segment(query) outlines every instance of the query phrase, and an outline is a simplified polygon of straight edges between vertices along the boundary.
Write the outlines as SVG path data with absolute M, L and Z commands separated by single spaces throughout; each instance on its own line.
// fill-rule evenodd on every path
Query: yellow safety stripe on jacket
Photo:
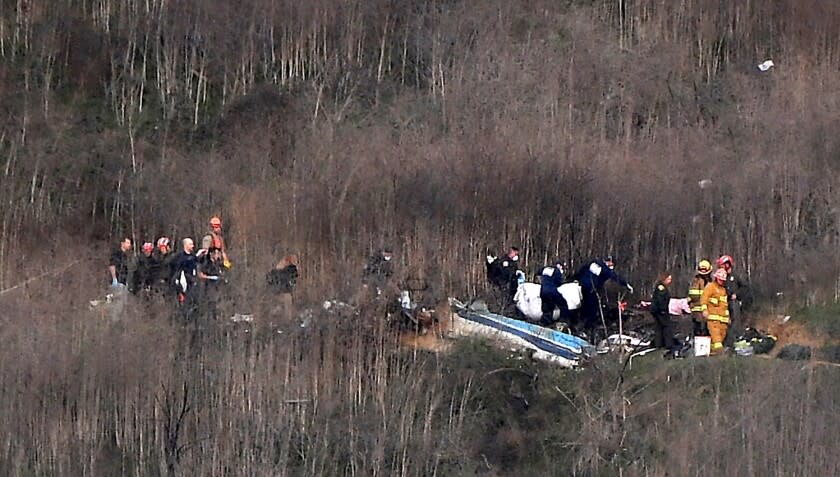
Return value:
M 725 315 L 710 314 L 708 317 L 708 320 L 713 321 L 717 321 L 719 322 L 728 324 L 730 322 L 728 314 L 728 310 Z
M 689 303 L 694 305 L 690 308 L 692 312 L 699 312 L 703 311 L 702 304 L 698 303 L 701 298 L 703 290 L 694 288 L 688 290 Z
M 706 308 L 706 306 L 701 304 L 701 305 L 694 306 L 689 309 L 693 312 L 701 312 L 705 310 Z
M 713 343 L 711 344 L 711 348 L 716 350 L 717 349 L 723 348 L 723 343 L 721 343 L 717 342 L 719 343 Z

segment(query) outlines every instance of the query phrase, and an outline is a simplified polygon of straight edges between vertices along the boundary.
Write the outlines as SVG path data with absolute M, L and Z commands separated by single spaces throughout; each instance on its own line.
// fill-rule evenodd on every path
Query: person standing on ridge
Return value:
M 130 274 L 129 270 L 132 266 L 131 261 L 132 240 L 126 236 L 120 243 L 118 248 L 115 249 L 110 256 L 108 268 L 112 288 L 116 288 L 120 285 L 129 286 Z
M 671 298 L 669 288 L 672 282 L 672 276 L 667 273 L 663 273 L 658 280 L 654 289 L 651 306 L 651 312 L 655 320 L 655 347 L 660 348 L 664 347 L 666 350 L 665 359 L 671 359 L 675 357 L 674 332 L 669 311 L 669 306 Z
M 713 275 L 713 280 L 707 284 L 701 297 L 701 303 L 704 308 L 703 315 L 706 319 L 711 338 L 711 354 L 718 354 L 722 352 L 724 347 L 724 341 L 730 320 L 728 301 L 728 293 L 726 288 L 727 278 L 727 271 L 720 267 Z
M 362 279 L 364 286 L 369 289 L 374 298 L 381 296 L 389 283 L 394 273 L 393 258 L 392 248 L 388 247 L 384 247 L 370 256 L 362 272 Z
M 174 270 L 173 283 L 177 291 L 178 304 L 182 311 L 182 317 L 186 322 L 191 319 L 197 293 L 197 270 L 198 260 L 194 252 L 194 241 L 190 238 L 185 238 L 182 242 L 182 251 L 178 254 L 174 260 Z
M 581 316 L 588 338 L 594 342 L 594 336 L 597 325 L 601 318 L 602 311 L 600 301 L 600 296 L 607 281 L 611 280 L 627 288 L 633 294 L 633 287 L 623 278 L 614 271 L 615 262 L 611 254 L 602 259 L 594 260 L 583 266 L 577 273 L 577 278 L 580 284 L 582 293 Z
M 739 275 L 733 272 L 734 262 L 731 256 L 727 255 L 722 255 L 718 260 L 718 264 L 727 274 L 726 288 L 728 293 L 729 319 L 729 324 L 724 342 L 725 346 L 730 347 L 734 346 L 736 336 L 744 330 L 740 329 L 743 327 L 741 315 L 743 305 L 748 301 L 749 295 L 749 289 L 747 284 L 741 279 Z
M 174 288 L 173 281 L 175 271 L 174 262 L 178 255 L 172 251 L 170 238 L 163 236 L 157 240 L 154 254 L 155 262 L 153 291 L 155 295 L 168 296 Z
M 222 228 L 222 220 L 217 216 L 213 216 L 209 221 L 209 230 L 202 239 L 201 245 L 202 255 L 212 248 L 218 248 L 221 252 L 224 267 L 229 269 L 232 265 L 227 254 L 226 244 L 224 238 Z
M 212 246 L 208 252 L 199 262 L 197 268 L 198 279 L 202 285 L 201 290 L 201 300 L 207 315 L 208 320 L 215 321 L 217 317 L 218 302 L 220 297 L 224 271 L 221 250 Z
M 502 314 L 512 311 L 513 301 L 518 285 L 517 273 L 520 269 L 519 256 L 519 249 L 515 246 L 511 246 L 505 256 L 497 258 L 491 255 L 487 256 L 486 272 L 488 280 L 494 289 L 493 293 L 493 297 L 499 307 Z
M 157 269 L 158 269 L 156 257 L 153 255 L 154 247 L 151 242 L 145 242 L 141 248 L 141 253 L 137 258 L 137 264 L 135 269 L 132 290 L 133 294 L 142 293 L 144 298 L 151 298 L 151 293 L 152 287 L 155 281 Z
M 711 278 L 712 266 L 708 260 L 703 259 L 698 263 L 697 272 L 691 282 L 688 292 L 688 302 L 691 312 L 694 336 L 709 336 L 705 318 L 703 316 L 703 306 L 701 302 L 701 298 L 706 285 L 708 284 Z
M 279 305 L 273 309 L 272 313 L 282 316 L 289 320 L 293 317 L 293 293 L 295 289 L 299 275 L 298 266 L 298 256 L 295 254 L 289 254 L 284 257 L 277 263 L 273 269 L 266 274 L 266 282 L 270 290 L 279 297 Z

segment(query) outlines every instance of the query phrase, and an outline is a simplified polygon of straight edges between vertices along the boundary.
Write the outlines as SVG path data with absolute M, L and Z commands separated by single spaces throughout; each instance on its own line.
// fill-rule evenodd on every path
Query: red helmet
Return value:
M 159 249 L 165 247 L 169 247 L 170 245 L 170 239 L 167 237 L 162 237 L 157 240 L 157 246 Z
M 731 256 L 727 255 L 722 255 L 718 260 L 718 265 L 722 267 L 723 265 L 728 263 L 730 266 L 734 266 L 734 262 Z
M 719 268 L 714 274 L 713 277 L 717 280 L 724 281 L 724 283 L 727 279 L 728 274 L 727 273 L 723 268 Z

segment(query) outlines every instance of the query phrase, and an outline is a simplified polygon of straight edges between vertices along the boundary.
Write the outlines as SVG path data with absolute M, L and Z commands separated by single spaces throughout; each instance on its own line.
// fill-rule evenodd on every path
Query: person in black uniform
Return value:
M 131 291 L 136 294 L 140 294 L 143 298 L 150 299 L 152 287 L 155 280 L 157 269 L 157 262 L 156 258 L 153 254 L 154 247 L 152 243 L 146 241 L 141 248 L 141 253 L 137 259 L 137 264 L 134 273 L 134 277 Z
M 132 240 L 126 237 L 120 243 L 119 247 L 114 250 L 110 256 L 108 268 L 112 288 L 117 288 L 120 284 L 128 286 L 130 281 L 129 270 L 131 263 Z
M 289 254 L 284 257 L 277 263 L 273 269 L 266 274 L 266 282 L 269 290 L 278 296 L 278 302 L 277 306 L 273 308 L 272 313 L 284 317 L 290 321 L 294 313 L 294 305 L 293 294 L 299 277 L 298 264 L 298 256 L 295 254 Z
M 491 255 L 487 255 L 486 273 L 488 281 L 492 287 L 492 298 L 502 314 L 507 314 L 512 313 L 515 308 L 513 302 L 514 297 L 518 286 L 517 273 L 520 269 L 519 256 L 519 250 L 516 246 L 511 246 L 503 257 L 496 257 Z
M 219 299 L 221 292 L 223 268 L 223 257 L 221 249 L 215 247 L 211 247 L 199 263 L 197 268 L 199 280 L 201 284 L 201 300 L 208 319 L 215 321 L 217 318 L 217 312 Z
M 669 359 L 675 356 L 674 332 L 669 312 L 670 292 L 668 287 L 672 284 L 672 276 L 667 273 L 663 273 L 660 277 L 655 286 L 652 299 L 651 308 L 651 312 L 655 320 L 655 345 L 657 348 L 664 347 L 666 351 L 665 357 Z
M 747 283 L 741 279 L 740 275 L 733 271 L 734 261 L 730 255 L 723 255 L 718 260 L 718 265 L 727 272 L 726 288 L 728 296 L 729 317 L 730 321 L 724 343 L 727 348 L 732 348 L 735 342 L 735 338 L 743 332 L 743 327 L 741 315 L 743 308 L 748 307 L 751 301 L 751 294 Z
M 179 308 L 181 312 L 181 318 L 185 321 L 190 321 L 196 308 L 199 291 L 197 285 L 197 271 L 198 261 L 194 253 L 194 241 L 190 238 L 185 238 L 182 242 L 182 251 L 175 257 L 173 266 L 174 272 L 172 280 L 177 293 L 177 300 Z
M 363 270 L 362 279 L 364 286 L 368 288 L 369 292 L 373 298 L 381 296 L 385 290 L 394 272 L 393 261 L 393 255 L 391 247 L 384 247 L 371 256 L 368 261 Z

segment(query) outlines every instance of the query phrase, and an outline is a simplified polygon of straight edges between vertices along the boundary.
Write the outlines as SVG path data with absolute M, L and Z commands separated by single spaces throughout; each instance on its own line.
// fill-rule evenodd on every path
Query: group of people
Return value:
M 615 260 L 611 254 L 604 257 L 588 261 L 571 276 L 567 276 L 568 263 L 562 259 L 555 260 L 550 264 L 541 268 L 538 274 L 540 283 L 540 297 L 542 309 L 541 325 L 550 327 L 554 322 L 554 311 L 559 309 L 561 317 L 567 321 L 571 319 L 567 302 L 560 292 L 560 286 L 570 280 L 578 281 L 581 291 L 581 301 L 577 320 L 586 336 L 593 336 L 597 325 L 603 321 L 602 292 L 607 282 L 612 280 L 632 293 L 634 288 L 620 275 L 615 270 Z M 512 246 L 502 258 L 488 254 L 486 268 L 487 279 L 494 289 L 495 301 L 503 313 L 509 312 L 516 315 L 513 305 L 513 300 L 518 286 L 524 275 L 520 267 L 518 247 Z
M 718 268 L 714 272 L 711 261 L 703 259 L 698 263 L 697 272 L 690 285 L 687 298 L 692 318 L 693 336 L 710 336 L 712 354 L 717 354 L 732 346 L 739 324 L 742 305 L 749 299 L 749 290 L 746 284 L 734 271 L 734 261 L 730 255 L 722 255 L 717 261 Z M 624 278 L 615 271 L 615 260 L 610 254 L 602 258 L 588 261 L 571 276 L 567 275 L 568 263 L 560 258 L 539 270 L 540 296 L 542 310 L 541 325 L 546 326 L 554 325 L 554 310 L 559 310 L 559 314 L 566 322 L 573 321 L 566 299 L 560 292 L 562 284 L 575 280 L 580 285 L 581 303 L 574 320 L 579 324 L 577 328 L 588 337 L 594 337 L 596 328 L 604 321 L 602 293 L 607 282 L 612 280 L 632 293 L 634 288 Z M 503 314 L 518 316 L 513 304 L 518 285 L 524 280 L 524 274 L 520 267 L 518 247 L 510 247 L 502 257 L 487 255 L 486 272 L 487 278 L 493 289 L 494 301 Z M 674 327 L 669 310 L 673 277 L 668 273 L 663 273 L 655 284 L 651 306 L 651 312 L 655 318 L 656 346 L 668 349 L 667 357 L 677 356 L 677 344 L 674 339 Z
M 713 272 L 713 265 L 708 259 L 699 260 L 697 271 L 691 282 L 687 296 L 688 305 L 691 313 L 694 336 L 709 336 L 711 340 L 711 354 L 718 354 L 733 346 L 735 338 L 741 327 L 741 312 L 744 305 L 749 304 L 750 296 L 748 285 L 734 271 L 734 259 L 728 255 L 721 255 L 717 261 L 718 268 Z M 656 321 L 657 337 L 657 346 L 664 346 L 673 356 L 676 351 L 673 328 L 669 310 L 669 303 L 671 298 L 670 289 L 673 280 L 670 274 L 664 273 L 659 279 L 654 290 L 651 311 Z
M 134 256 L 132 239 L 126 236 L 110 256 L 108 268 L 112 288 L 126 287 L 130 292 L 148 299 L 174 300 L 186 316 L 203 304 L 210 318 L 215 319 L 221 284 L 225 281 L 225 275 L 232 265 L 228 257 L 222 230 L 222 222 L 216 215 L 209 220 L 209 229 L 201 241 L 201 248 L 197 250 L 193 239 L 188 237 L 180 241 L 180 251 L 174 252 L 171 238 L 165 236 L 158 238 L 156 242 L 143 242 L 139 254 Z
M 232 264 L 229 258 L 220 217 L 214 215 L 208 222 L 208 230 L 203 236 L 197 251 L 195 241 L 189 237 L 180 240 L 180 250 L 174 251 L 172 240 L 164 235 L 153 242 L 143 242 L 138 255 L 134 253 L 133 241 L 128 237 L 123 238 L 118 247 L 111 253 L 108 268 L 109 277 L 112 288 L 126 288 L 129 292 L 150 301 L 157 300 L 174 303 L 180 311 L 181 318 L 188 321 L 194 318 L 196 311 L 204 312 L 209 320 L 217 319 L 219 301 Z M 265 276 L 267 290 L 281 297 L 281 305 L 288 313 L 291 308 L 291 297 L 298 279 L 298 257 L 294 253 L 283 257 Z

